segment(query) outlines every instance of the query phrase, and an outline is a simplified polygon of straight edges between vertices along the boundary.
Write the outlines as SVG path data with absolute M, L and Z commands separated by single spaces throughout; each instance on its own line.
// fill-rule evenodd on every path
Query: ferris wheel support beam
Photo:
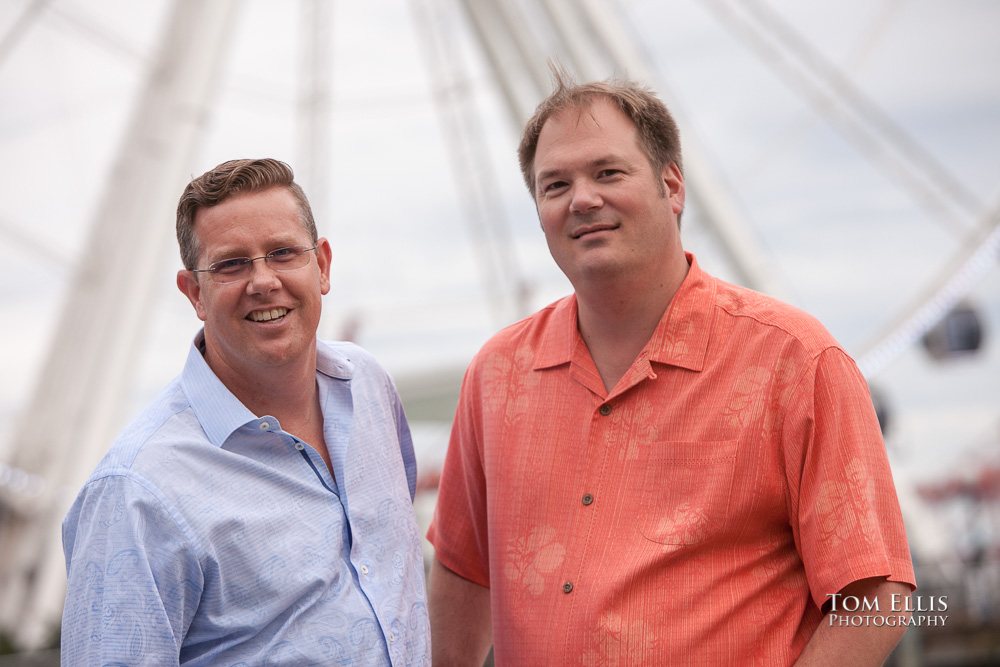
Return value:
M 176 0 L 173 5 L 162 40 L 110 174 L 70 287 L 44 368 L 12 441 L 10 467 L 45 481 L 31 496 L 0 490 L 0 626 L 26 648 L 39 648 L 58 621 L 65 583 L 65 569 L 61 552 L 60 523 L 73 495 L 110 444 L 117 429 L 136 348 L 148 318 L 148 306 L 165 248 L 170 247 L 176 198 L 189 177 L 194 152 L 207 120 L 207 109 L 236 5 L 231 1 Z
M 332 71 L 332 21 L 333 4 L 327 0 L 300 0 L 301 12 L 301 73 L 298 112 L 297 153 L 301 167 L 297 179 L 302 183 L 304 191 L 309 193 L 310 205 L 318 224 L 327 225 L 330 220 L 327 191 L 330 178 Z
M 478 117 L 461 62 L 438 26 L 440 22 L 434 11 L 434 3 L 426 1 L 411 4 L 432 78 L 435 100 L 439 109 L 445 143 L 458 187 L 459 199 L 464 209 L 463 217 L 470 230 L 474 246 L 479 256 L 487 299 L 497 326 L 505 326 L 528 314 L 525 283 L 515 256 L 509 225 L 504 213 L 501 195 L 489 161 L 483 157 L 488 153 L 484 131 Z
M 933 215 L 933 219 L 951 231 L 964 233 L 970 230 L 968 220 L 980 215 L 984 204 L 931 153 L 926 150 L 873 99 L 781 18 L 777 12 L 757 0 L 702 0 L 703 4 L 726 26 L 762 56 L 767 64 L 790 80 L 793 87 L 835 128 L 864 154 L 892 180 L 900 184 L 919 205 Z
M 703 0 L 703 4 L 761 55 L 765 61 L 792 81 L 795 88 L 835 127 L 891 179 L 898 181 L 918 205 L 951 231 L 959 230 L 964 236 L 963 243 L 933 282 L 869 343 L 857 357 L 859 369 L 868 379 L 877 374 L 942 320 L 996 263 L 1000 250 L 1000 206 L 989 209 L 933 155 L 928 152 L 856 85 L 771 9 L 757 0 Z
M 460 0 L 499 84 L 504 101 L 516 132 L 531 114 L 544 95 L 548 85 L 548 73 L 545 63 L 545 54 L 531 38 L 531 31 L 524 29 L 525 20 L 517 8 L 507 0 Z

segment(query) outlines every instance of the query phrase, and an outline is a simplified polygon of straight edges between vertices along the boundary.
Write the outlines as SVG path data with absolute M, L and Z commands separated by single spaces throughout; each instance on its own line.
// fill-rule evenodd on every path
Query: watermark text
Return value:
M 826 595 L 830 600 L 830 612 L 827 616 L 830 627 L 877 627 L 944 626 L 949 618 L 943 613 L 948 611 L 947 596 L 905 596 L 898 594 L 892 594 L 888 605 L 883 605 L 877 597 L 854 596 L 836 593 Z

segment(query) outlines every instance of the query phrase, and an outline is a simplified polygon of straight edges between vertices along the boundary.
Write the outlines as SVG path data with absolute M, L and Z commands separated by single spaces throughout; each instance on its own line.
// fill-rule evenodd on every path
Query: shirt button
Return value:
M 270 426 L 269 422 L 264 421 L 259 424 L 259 429 L 263 431 L 265 431 L 269 430 Z
M 368 569 L 367 565 L 362 565 L 361 570 L 362 573 L 366 575 L 369 573 L 369 567 Z
M 390 632 L 388 636 L 388 638 L 390 642 L 394 642 L 395 638 L 394 633 Z
M 593 495 L 588 493 L 589 494 L 585 494 L 582 498 L 582 503 L 585 505 L 591 505 L 594 500 L 594 499 Z
M 612 406 L 609 404 L 604 404 L 600 406 L 599 411 L 601 415 L 605 416 L 609 415 L 612 411 Z
M 295 446 L 296 449 L 301 451 L 302 450 L 304 449 L 304 444 L 300 442 L 296 442 L 294 446 Z
M 567 594 L 571 592 L 573 590 L 573 586 L 572 582 L 566 582 L 563 586 L 562 591 Z

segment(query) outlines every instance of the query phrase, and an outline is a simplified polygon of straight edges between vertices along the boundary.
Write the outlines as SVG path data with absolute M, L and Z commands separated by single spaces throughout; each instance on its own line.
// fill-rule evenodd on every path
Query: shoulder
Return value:
M 104 510 L 95 513 L 81 508 L 113 507 L 115 513 L 134 511 L 139 507 L 147 507 L 143 512 L 152 511 L 158 516 L 174 515 L 175 503 L 183 490 L 195 487 L 210 474 L 219 448 L 211 444 L 202 426 L 185 396 L 179 380 L 174 380 L 123 429 L 80 489 L 71 512 L 67 516 L 67 522 L 88 520 L 101 515 Z
M 178 534 L 191 535 L 187 525 L 175 508 L 182 489 L 196 487 L 209 467 L 204 459 L 213 449 L 184 394 L 178 379 L 168 385 L 119 435 L 78 492 L 63 521 L 63 540 L 67 555 L 74 553 L 78 533 L 84 543 L 101 544 L 106 539 L 128 545 L 133 528 L 149 527 L 149 535 L 162 536 L 165 541 L 174 540 Z M 187 455 L 195 451 L 203 452 L 193 457 Z
M 161 458 L 163 447 L 189 442 L 207 442 L 204 431 L 183 391 L 180 380 L 176 379 L 169 384 L 122 430 L 95 469 L 91 479 L 108 474 L 112 471 L 139 470 Z
M 784 338 L 801 349 L 808 357 L 817 357 L 830 348 L 842 349 L 840 345 L 818 319 L 803 310 L 765 294 L 740 286 L 715 279 L 717 286 L 715 297 L 715 306 L 723 317 L 731 318 L 747 329 L 748 333 L 769 337 Z

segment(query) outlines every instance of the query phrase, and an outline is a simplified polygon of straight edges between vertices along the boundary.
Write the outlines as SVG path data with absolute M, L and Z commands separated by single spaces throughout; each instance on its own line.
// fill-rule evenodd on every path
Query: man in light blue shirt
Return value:
M 177 210 L 177 233 L 185 268 L 176 281 L 205 325 L 191 347 L 183 372 L 120 435 L 79 494 L 62 525 L 69 583 L 62 625 L 62 661 L 70 665 L 430 665 L 430 652 L 420 539 L 412 508 L 416 473 L 412 443 L 400 400 L 391 379 L 366 352 L 350 344 L 316 341 L 322 296 L 329 291 L 330 244 L 318 236 L 308 203 L 286 164 L 270 159 L 227 161 L 188 184 Z

